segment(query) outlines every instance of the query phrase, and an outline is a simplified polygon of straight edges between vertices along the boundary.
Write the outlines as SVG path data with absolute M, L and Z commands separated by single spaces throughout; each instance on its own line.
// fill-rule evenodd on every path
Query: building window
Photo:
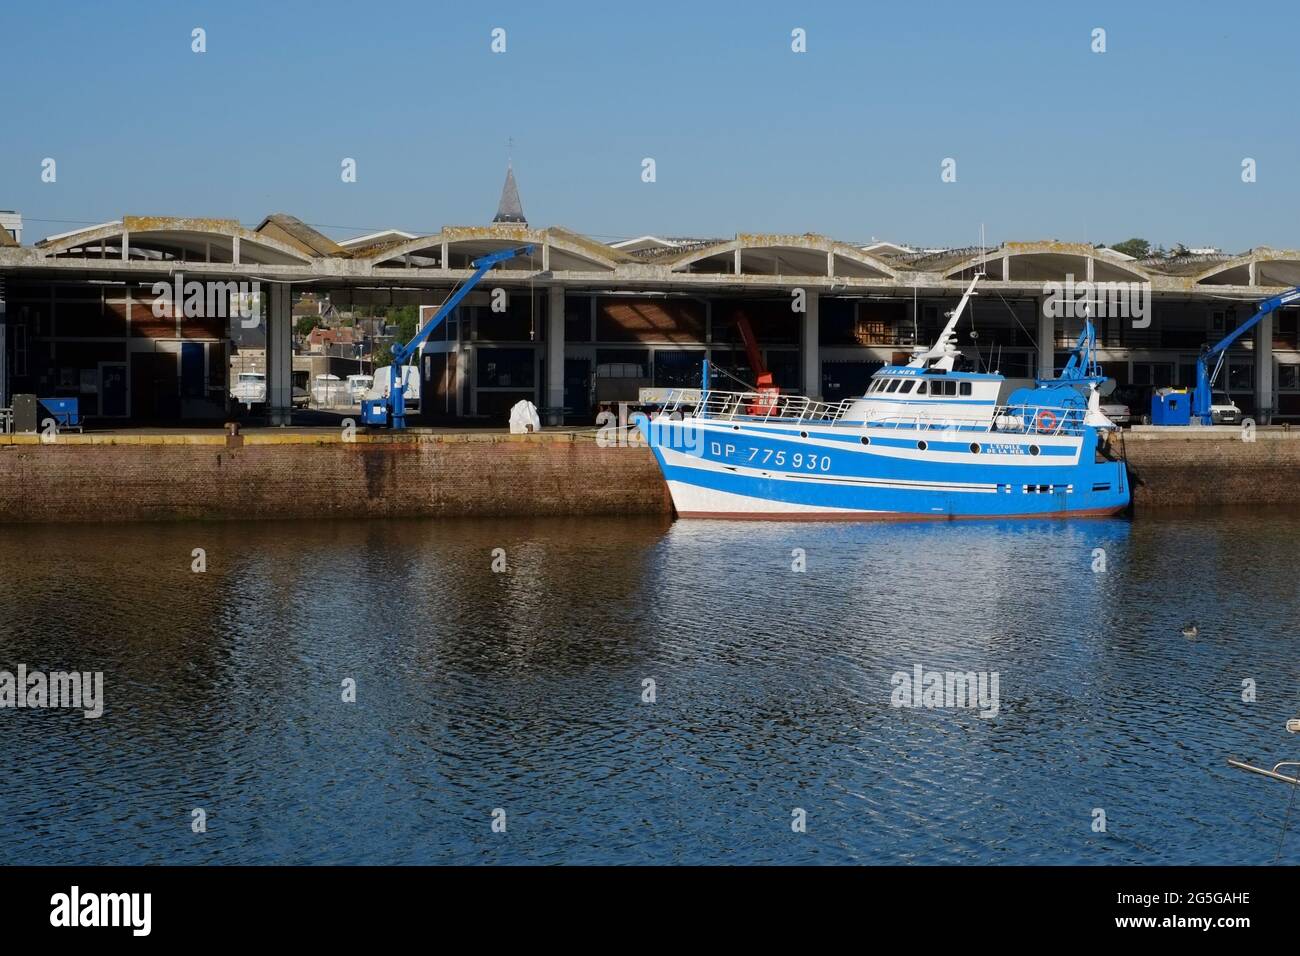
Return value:
M 535 358 L 533 349 L 480 349 L 477 356 L 477 383 L 480 388 L 522 388 L 529 389 L 534 386 L 535 372 Z
M 1138 386 L 1166 387 L 1172 385 L 1174 372 L 1172 363 L 1133 362 L 1132 384 Z
M 1234 364 L 1229 365 L 1227 381 L 1227 387 L 1229 391 L 1248 391 L 1254 388 L 1254 369 L 1252 364 Z
M 565 296 L 565 335 L 566 341 L 575 342 L 589 342 L 592 338 L 592 312 L 591 299 L 586 296 Z
M 768 350 L 766 354 L 766 360 L 769 372 L 773 375 L 774 384 L 784 391 L 798 391 L 802 386 L 802 370 L 800 364 L 798 351 L 789 350 Z
M 1292 365 L 1278 365 L 1277 386 L 1279 390 L 1285 390 L 1290 391 L 1300 389 L 1300 366 Z
M 881 362 L 853 361 L 822 361 L 822 386 L 821 393 L 825 401 L 837 401 L 847 397 L 863 395 L 869 388 L 874 389 L 875 382 L 870 378 L 881 366 Z
M 653 377 L 654 386 L 664 388 L 699 388 L 701 383 L 702 362 L 705 356 L 704 351 L 668 350 L 659 349 L 654 352 Z
M 596 355 L 597 364 L 620 363 L 630 363 L 647 364 L 650 354 L 648 350 L 636 349 L 598 349 Z

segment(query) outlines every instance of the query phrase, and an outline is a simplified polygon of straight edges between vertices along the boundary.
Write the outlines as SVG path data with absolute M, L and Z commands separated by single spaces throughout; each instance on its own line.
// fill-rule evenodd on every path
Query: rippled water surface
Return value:
M 1281 729 L 1300 709 L 1295 562 L 1300 520 L 1250 512 L 1079 522 L 824 525 L 630 520 L 328 522 L 0 528 L 0 669 L 103 671 L 106 709 L 98 721 L 70 711 L 0 710 L 0 863 L 874 862 L 893 863 L 1249 863 L 1300 860 L 1300 832 L 1280 842 L 1289 788 L 1224 766 L 1228 754 L 1269 762 L 1300 757 L 1300 740 Z M 925 669 L 999 673 L 1000 712 L 989 720 L 967 709 L 891 709 L 892 674 Z M 191 572 L 192 549 L 206 549 L 207 573 Z M 792 832 L 792 809 L 807 811 L 807 833 Z M 206 810 L 207 833 L 191 832 L 193 809 Z M 505 549 L 508 571 L 492 572 L 492 549 Z M 343 679 L 356 680 L 356 704 L 341 701 Z M 1255 680 L 1258 700 L 1242 702 L 1243 679 Z M 806 554 L 806 573 L 791 571 L 794 548 Z M 505 810 L 506 833 L 491 830 L 495 808 Z M 655 680 L 656 703 L 642 702 L 645 679 Z

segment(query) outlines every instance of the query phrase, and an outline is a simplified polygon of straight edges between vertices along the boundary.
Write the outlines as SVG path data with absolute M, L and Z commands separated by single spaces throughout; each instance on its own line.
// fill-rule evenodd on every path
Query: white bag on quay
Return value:
M 511 434 L 521 434 L 540 431 L 541 425 L 539 416 L 536 407 L 531 401 L 521 400 L 512 407 L 509 421 Z

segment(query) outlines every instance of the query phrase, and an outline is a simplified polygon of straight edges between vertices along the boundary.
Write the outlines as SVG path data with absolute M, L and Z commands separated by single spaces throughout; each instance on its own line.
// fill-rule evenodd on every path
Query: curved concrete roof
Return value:
M 353 251 L 353 257 L 360 262 L 378 268 L 441 268 L 442 247 L 446 245 L 450 268 L 468 268 L 469 261 L 488 252 L 523 244 L 535 244 L 539 251 L 532 262 L 526 258 L 505 262 L 499 267 L 505 269 L 612 272 L 627 257 L 577 234 L 558 228 L 535 230 L 524 224 L 499 223 L 488 226 L 468 227 L 446 227 L 438 233 L 401 242 L 392 242 Z
M 667 263 L 672 272 L 702 272 L 717 274 L 875 278 L 894 278 L 898 273 L 893 267 L 851 245 L 814 234 L 796 235 L 774 234 L 738 234 L 735 238 L 688 250 Z M 692 267 L 715 261 L 719 269 L 697 269 Z
M 342 286 L 372 278 L 383 285 L 437 286 L 461 278 L 474 259 L 490 251 L 530 243 L 539 247 L 535 256 L 502 263 L 502 282 L 556 281 L 574 288 L 637 287 L 649 290 L 787 288 L 794 284 L 827 290 L 861 289 L 891 295 L 920 286 L 959 292 L 976 268 L 984 269 L 988 282 L 1012 285 L 1022 292 L 1073 275 L 1076 281 L 1150 281 L 1153 293 L 1176 295 L 1214 294 L 1256 298 L 1275 288 L 1300 285 L 1300 251 L 1260 247 L 1242 255 L 1204 254 L 1134 260 L 1088 244 L 1051 241 L 1006 243 L 994 249 L 967 248 L 883 257 L 821 235 L 742 233 L 730 239 L 669 237 L 632 253 L 560 227 L 540 229 L 519 223 L 448 227 L 419 237 L 388 230 L 344 247 L 291 216 L 279 213 L 262 220 L 262 229 L 250 230 L 227 218 L 129 217 L 49 237 L 30 247 L 0 247 L 0 271 L 60 269 L 104 276 L 166 274 L 182 264 L 203 271 Z
M 1279 287 L 1291 287 L 1300 285 L 1300 250 L 1276 250 L 1266 247 L 1258 247 L 1243 255 L 1217 262 L 1195 275 L 1194 281 L 1198 285 L 1221 285 Z
M 944 279 L 968 278 L 981 267 L 989 278 L 998 281 L 1063 281 L 1071 275 L 1075 281 L 1150 281 L 1151 274 L 1133 261 L 1106 255 L 1103 250 L 1084 243 L 1071 243 L 1056 241 L 1006 243 L 995 249 L 970 255 L 958 262 L 940 268 Z
M 165 260 L 234 262 L 237 258 L 240 264 L 292 264 L 309 262 L 313 257 L 310 253 L 282 241 L 246 228 L 233 220 L 205 218 L 143 217 L 128 216 L 119 220 L 38 242 L 35 247 L 44 258 L 69 257 L 75 250 L 93 247 L 104 253 L 111 247 L 119 258 L 129 259 L 134 252 L 140 258 Z M 218 259 L 208 259 L 214 252 Z

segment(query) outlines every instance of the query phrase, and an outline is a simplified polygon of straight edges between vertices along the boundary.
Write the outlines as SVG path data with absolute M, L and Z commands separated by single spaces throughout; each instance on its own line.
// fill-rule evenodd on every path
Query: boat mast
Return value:
M 949 320 L 939 335 L 934 345 L 929 349 L 914 355 L 907 367 L 914 368 L 925 368 L 930 360 L 948 358 L 949 362 L 946 367 L 951 368 L 952 360 L 958 353 L 952 350 L 951 343 L 956 326 L 979 280 L 983 276 L 983 272 L 977 272 L 962 297 L 956 309 L 949 314 Z

